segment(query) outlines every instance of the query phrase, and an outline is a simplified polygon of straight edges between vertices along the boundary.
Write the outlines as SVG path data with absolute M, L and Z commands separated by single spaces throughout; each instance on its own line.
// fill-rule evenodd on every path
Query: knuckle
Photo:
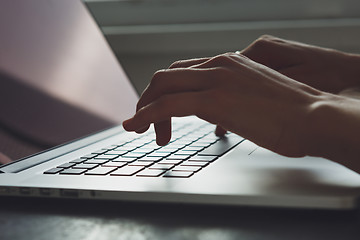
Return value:
M 163 75 L 164 76 L 166 71 L 164 70 L 159 70 L 155 72 L 150 83 L 151 86 L 159 86 L 157 85 L 161 84 L 163 77 L 164 79 Z
M 230 58 L 229 57 L 227 53 L 219 55 L 218 55 L 212 58 L 211 61 L 215 61 L 222 62 L 226 61 Z
M 262 52 L 267 50 L 267 49 L 271 48 L 274 43 L 273 38 L 272 36 L 267 35 L 263 35 L 261 36 L 250 44 L 243 52 L 244 55 L 248 57 L 254 55 L 252 54 L 258 55 L 256 54 L 261 54 Z
M 266 34 L 262 35 L 257 39 L 266 40 L 271 40 L 275 38 L 274 36 Z
M 237 55 L 233 53 L 235 52 L 228 52 L 221 54 L 224 56 L 230 57 L 235 55 Z
M 222 54 L 214 57 L 209 61 L 212 63 L 216 65 L 228 65 L 234 63 L 234 60 L 230 57 L 232 56 L 230 55 L 234 53 L 224 53 L 226 54 Z
M 264 37 L 260 37 L 251 44 L 251 48 L 261 49 L 266 48 L 271 44 L 271 39 L 265 37 L 264 39 Z
M 170 70 L 172 68 L 180 68 L 178 67 L 182 66 L 183 61 L 181 60 L 179 60 L 174 62 L 169 66 Z
M 252 43 L 250 47 L 252 48 L 259 49 L 265 49 L 270 47 L 279 42 L 280 39 L 270 35 L 262 35 Z

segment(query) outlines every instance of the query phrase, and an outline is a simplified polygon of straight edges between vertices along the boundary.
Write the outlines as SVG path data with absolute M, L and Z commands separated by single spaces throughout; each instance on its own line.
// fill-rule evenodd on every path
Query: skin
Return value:
M 358 159 L 360 152 L 360 101 L 358 97 L 360 56 L 329 49 L 321 48 L 263 35 L 240 53 L 227 53 L 213 57 L 179 61 L 172 64 L 168 69 L 157 71 L 138 102 L 136 114 L 130 119 L 124 121 L 123 125 L 126 130 L 142 133 L 154 122 L 158 145 L 166 145 L 171 137 L 171 117 L 177 117 L 193 115 L 217 125 L 216 134 L 223 135 L 229 130 L 279 154 L 291 157 L 318 156 L 330 159 L 360 173 L 360 163 Z

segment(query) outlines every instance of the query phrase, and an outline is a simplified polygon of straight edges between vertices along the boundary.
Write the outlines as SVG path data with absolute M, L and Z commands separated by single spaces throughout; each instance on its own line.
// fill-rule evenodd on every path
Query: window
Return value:
M 355 0 L 199 0 L 85 0 L 107 37 L 112 47 L 132 79 L 139 82 L 137 88 L 140 92 L 145 86 L 155 70 L 166 67 L 175 60 L 193 57 L 209 56 L 225 52 L 238 50 L 243 48 L 261 35 L 267 34 L 351 52 L 360 52 L 360 1 Z M 138 66 L 142 67 L 140 72 Z
M 360 2 L 356 0 L 250 0 L 85 0 L 98 18 L 101 25 L 108 26 L 146 24 L 173 24 L 215 22 L 244 21 L 279 20 L 301 19 L 340 18 L 352 18 L 360 16 Z

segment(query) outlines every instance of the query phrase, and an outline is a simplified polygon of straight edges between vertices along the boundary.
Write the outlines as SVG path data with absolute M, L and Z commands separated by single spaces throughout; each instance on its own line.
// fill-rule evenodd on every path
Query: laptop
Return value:
M 154 131 L 150 130 L 143 134 L 130 133 L 123 130 L 120 122 L 134 113 L 138 95 L 85 5 L 81 1 L 67 0 L 18 0 L 2 0 L 0 4 L 0 155 L 6 164 L 0 166 L 0 196 L 7 196 L 109 200 L 118 201 L 217 205 L 331 209 L 353 209 L 357 207 L 360 193 L 360 175 L 340 165 L 325 159 L 312 157 L 289 158 L 278 155 L 232 133 L 220 139 L 214 135 L 214 126 L 192 116 L 172 119 L 174 127 L 171 142 L 164 147 L 156 146 Z

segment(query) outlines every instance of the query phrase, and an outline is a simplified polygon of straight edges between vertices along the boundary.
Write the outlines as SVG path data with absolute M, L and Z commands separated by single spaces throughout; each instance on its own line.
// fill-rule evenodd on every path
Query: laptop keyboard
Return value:
M 244 139 L 230 132 L 223 138 L 215 136 L 213 126 L 209 124 L 205 124 L 201 125 L 189 123 L 181 126 L 175 126 L 172 135 L 172 140 L 168 145 L 160 147 L 156 144 L 153 133 L 142 134 L 140 137 L 127 141 L 114 144 L 108 147 L 97 150 L 81 157 L 55 167 L 44 172 L 44 174 L 58 175 L 77 175 L 100 176 L 126 176 L 149 177 L 186 178 L 190 177 L 202 170 L 232 148 L 241 143 Z

